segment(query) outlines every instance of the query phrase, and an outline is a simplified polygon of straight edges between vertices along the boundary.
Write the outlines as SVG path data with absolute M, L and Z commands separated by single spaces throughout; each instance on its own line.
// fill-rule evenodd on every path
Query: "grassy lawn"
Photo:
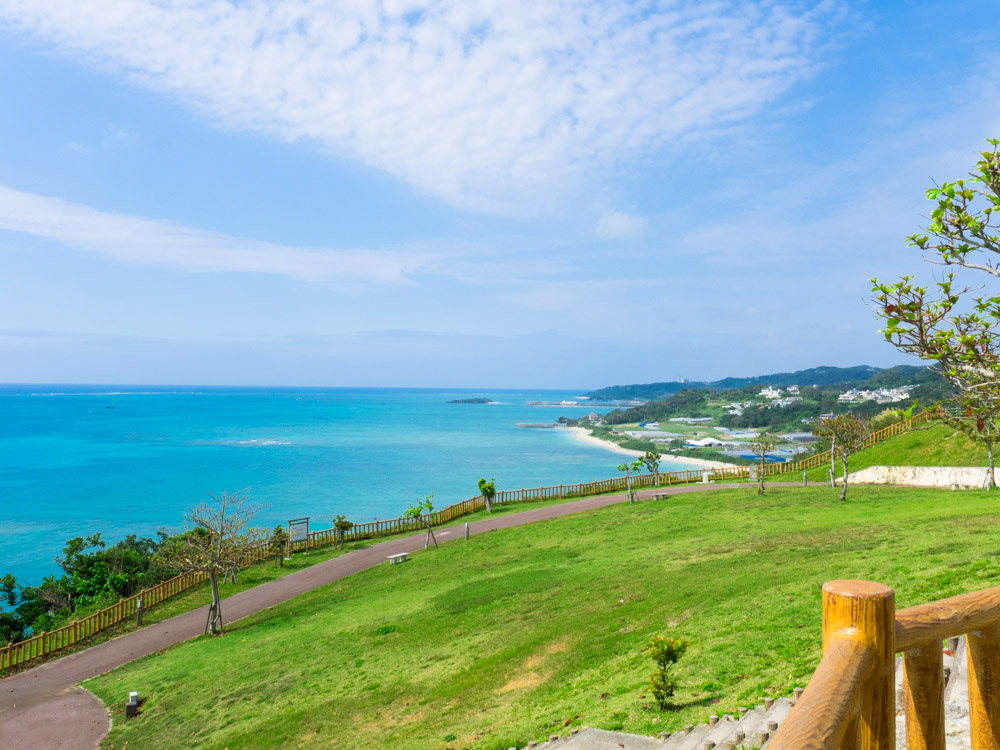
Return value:
M 223 598 L 230 596 L 349 552 L 378 543 L 395 535 L 388 535 L 377 539 L 346 542 L 343 551 L 336 549 L 331 545 L 313 549 L 307 554 L 297 553 L 281 567 L 276 567 L 271 560 L 250 566 L 239 573 L 236 584 L 220 582 L 220 591 Z M 143 616 L 143 625 L 147 626 L 209 604 L 210 592 L 206 582 L 147 609 Z M 138 629 L 134 620 L 130 619 L 104 630 L 78 643 L 4 671 L 0 675 L 7 676 L 91 647 Z M 558 505 L 580 499 L 579 496 L 493 506 L 493 517 L 528 511 L 544 506 Z M 56 628 L 84 618 L 115 603 L 110 600 L 78 609 L 69 616 L 57 622 Z M 464 524 L 492 517 L 484 510 L 480 510 L 434 528 L 437 532 L 451 528 L 464 528 Z M 419 531 L 411 531 L 397 536 L 404 536 L 423 533 Z
M 834 578 L 870 578 L 895 587 L 898 608 L 996 584 L 1000 571 L 1000 504 L 989 493 L 858 487 L 842 506 L 831 489 L 780 487 L 759 499 L 752 488 L 672 496 L 669 501 L 615 506 L 557 520 L 482 535 L 414 554 L 405 565 L 383 565 L 327 586 L 237 623 L 223 636 L 192 641 L 85 683 L 110 706 L 115 722 L 107 748 L 263 748 L 303 746 L 349 748 L 507 748 L 582 724 L 649 734 L 693 723 L 805 683 L 820 655 L 820 585 Z M 652 634 L 687 637 L 693 645 L 678 665 L 677 709 L 661 714 L 646 687 L 654 665 L 642 651 Z M 147 698 L 137 719 L 124 723 L 122 703 L 130 689 Z

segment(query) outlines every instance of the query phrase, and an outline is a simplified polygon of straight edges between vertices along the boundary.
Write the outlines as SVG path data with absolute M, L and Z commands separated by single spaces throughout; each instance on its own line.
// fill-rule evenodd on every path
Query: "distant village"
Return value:
M 853 388 L 839 395 L 837 400 L 842 403 L 860 403 L 872 401 L 878 404 L 885 404 L 898 402 L 908 399 L 910 392 L 917 386 L 911 384 L 892 388 L 866 389 L 860 389 Z M 760 390 L 759 395 L 770 400 L 769 406 L 776 407 L 786 407 L 803 400 L 799 394 L 801 389 L 795 384 L 783 389 L 767 386 Z M 743 414 L 743 409 L 756 405 L 754 401 L 747 400 L 742 402 L 731 402 L 726 409 L 727 414 L 739 416 Z
M 665 446 L 673 444 L 688 448 L 713 449 L 730 456 L 751 457 L 747 452 L 747 443 L 758 435 L 757 429 L 735 429 L 711 425 L 716 420 L 710 416 L 677 416 L 662 421 L 672 423 L 676 432 L 668 431 L 657 421 L 643 421 L 635 428 L 619 431 L 612 429 L 610 433 Z M 740 402 L 731 402 L 723 407 L 724 414 L 742 416 L 745 409 L 785 408 L 804 400 L 798 385 L 783 387 L 764 386 L 755 396 Z M 847 404 L 859 404 L 867 402 L 889 404 L 907 400 L 915 384 L 889 388 L 865 389 L 852 388 L 838 395 L 837 402 Z M 819 419 L 833 417 L 833 412 L 801 418 L 804 431 L 782 433 L 785 444 L 769 454 L 769 460 L 789 460 L 817 441 L 809 426 Z M 602 416 L 593 412 L 588 415 L 589 421 L 595 426 L 604 424 Z M 692 432 L 691 427 L 700 425 L 709 429 Z

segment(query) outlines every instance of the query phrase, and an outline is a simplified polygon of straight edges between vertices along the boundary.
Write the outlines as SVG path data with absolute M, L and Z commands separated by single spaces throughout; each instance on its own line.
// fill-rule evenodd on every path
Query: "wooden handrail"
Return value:
M 853 580 L 828 581 L 823 587 L 823 658 L 806 691 L 772 741 L 770 750 L 831 750 L 860 747 L 870 750 L 895 750 L 894 662 L 894 591 L 879 583 Z
M 861 581 L 833 581 L 823 586 L 823 658 L 804 693 L 770 744 L 770 750 L 895 749 L 895 652 L 903 652 L 903 679 L 907 750 L 945 750 L 943 662 L 941 644 L 945 638 L 966 634 L 970 730 L 973 750 L 997 750 L 1000 746 L 1000 587 L 969 593 L 893 612 L 894 592 L 881 584 Z
M 786 719 L 770 747 L 774 750 L 785 748 L 800 750 L 838 750 L 848 730 L 860 711 L 860 688 L 870 676 L 874 664 L 872 647 L 865 639 L 858 637 L 856 631 L 847 630 L 837 634 L 831 641 L 810 683 L 833 685 L 829 691 L 811 690 L 803 694 L 796 705 L 796 709 Z
M 946 638 L 964 634 L 996 624 L 1000 616 L 1000 587 L 994 587 L 900 610 L 896 615 L 895 637 L 898 651 L 904 651 L 933 642 L 939 643 Z

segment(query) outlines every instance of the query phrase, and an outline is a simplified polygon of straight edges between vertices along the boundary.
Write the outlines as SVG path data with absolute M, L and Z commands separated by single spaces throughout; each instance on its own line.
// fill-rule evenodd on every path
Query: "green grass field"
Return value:
M 622 505 L 445 544 L 398 566 L 382 565 L 236 623 L 222 638 L 200 638 L 86 683 L 110 706 L 115 722 L 105 747 L 129 749 L 175 747 L 223 748 L 324 747 L 351 748 L 506 748 L 583 725 L 646 733 L 670 730 L 804 684 L 820 657 L 820 585 L 834 577 L 878 580 L 896 588 L 898 608 L 995 584 L 1000 572 L 1000 533 L 997 496 L 984 493 L 858 487 L 842 505 L 830 488 L 773 488 L 761 499 L 750 488 L 672 496 L 669 501 Z M 652 634 L 686 637 L 693 644 L 678 666 L 677 710 L 660 713 L 646 687 L 654 664 L 642 652 Z M 130 689 L 146 697 L 140 717 L 125 724 L 121 705 Z

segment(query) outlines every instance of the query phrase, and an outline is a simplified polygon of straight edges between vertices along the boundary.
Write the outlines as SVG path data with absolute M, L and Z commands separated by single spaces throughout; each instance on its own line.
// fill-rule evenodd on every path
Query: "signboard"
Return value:
M 292 519 L 288 521 L 289 553 L 293 550 L 295 546 L 299 544 L 304 545 L 304 550 L 308 553 L 309 545 L 309 516 L 304 518 Z

